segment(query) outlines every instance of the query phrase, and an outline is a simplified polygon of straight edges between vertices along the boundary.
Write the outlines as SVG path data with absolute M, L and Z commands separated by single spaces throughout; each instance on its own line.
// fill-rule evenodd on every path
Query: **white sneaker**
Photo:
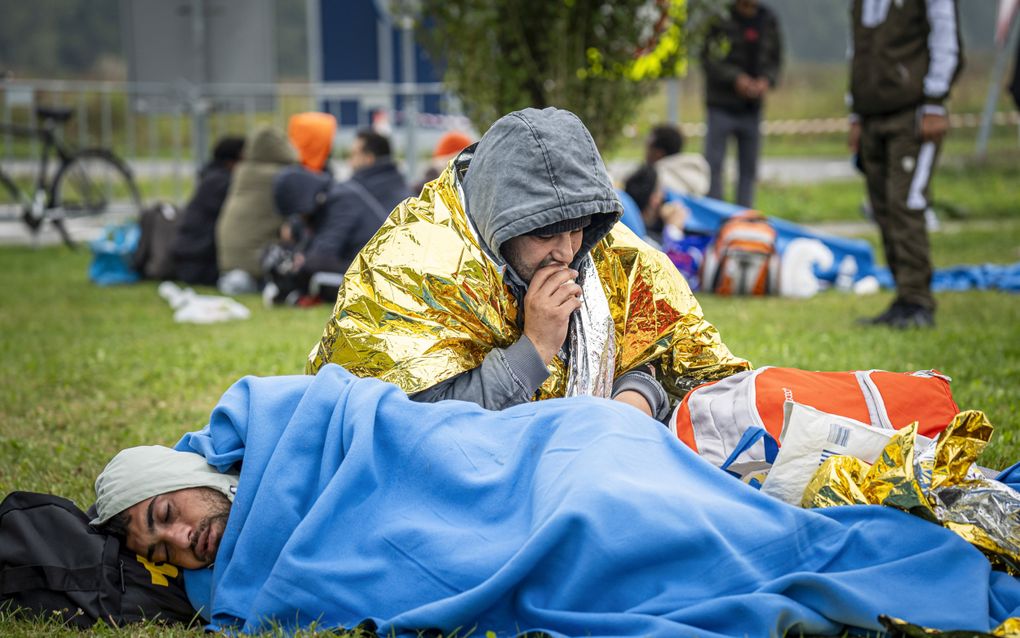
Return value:
M 264 307 L 271 308 L 275 305 L 275 300 L 280 291 L 277 285 L 272 282 L 268 282 L 262 290 L 262 299 Z

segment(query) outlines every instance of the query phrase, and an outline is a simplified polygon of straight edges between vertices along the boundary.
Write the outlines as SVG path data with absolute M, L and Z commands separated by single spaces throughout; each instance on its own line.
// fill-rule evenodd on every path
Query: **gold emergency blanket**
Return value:
M 884 616 L 878 618 L 894 638 L 931 638 L 935 637 L 954 638 L 1020 638 L 1020 618 L 1014 617 L 1007 619 L 990 633 L 970 631 L 944 631 L 926 628 L 909 623 L 901 619 Z
M 987 478 L 973 465 L 989 440 L 994 429 L 982 411 L 964 411 L 957 415 L 929 449 L 920 454 L 916 448 L 916 423 L 899 430 L 891 439 L 873 466 L 851 456 L 831 456 L 818 468 L 805 490 L 802 504 L 805 508 L 855 504 L 878 504 L 891 506 L 942 524 L 984 552 L 993 564 L 1014 575 L 1020 575 L 1020 494 L 1008 486 Z
M 345 275 L 333 313 L 318 344 L 311 351 L 306 371 L 313 374 L 326 363 L 335 362 L 360 377 L 375 377 L 396 384 L 410 394 L 477 367 L 492 348 L 511 346 L 520 336 L 517 302 L 504 282 L 500 268 L 483 250 L 465 214 L 451 165 L 440 177 L 425 186 L 420 196 L 402 201 L 363 249 Z M 615 374 L 652 361 L 667 391 L 679 395 L 685 378 L 699 381 L 719 378 L 750 368 L 748 362 L 732 355 L 704 314 L 684 279 L 664 254 L 651 248 L 619 223 L 590 253 L 615 325 Z M 558 357 L 549 366 L 551 374 L 540 389 L 539 398 L 566 396 L 567 368 Z

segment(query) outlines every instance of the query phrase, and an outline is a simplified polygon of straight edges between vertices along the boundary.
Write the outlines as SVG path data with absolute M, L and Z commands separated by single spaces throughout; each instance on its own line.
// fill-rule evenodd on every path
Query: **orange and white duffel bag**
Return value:
M 784 424 L 784 402 L 791 401 L 814 408 L 822 412 L 846 417 L 878 428 L 899 429 L 918 421 L 918 434 L 934 439 L 960 411 L 950 392 L 948 377 L 935 370 L 901 373 L 876 370 L 840 372 L 816 372 L 790 368 L 762 367 L 698 386 L 688 393 L 674 411 L 669 424 L 680 440 L 714 465 L 725 468 L 735 462 L 770 461 Z M 746 436 L 751 430 L 767 432 L 773 440 L 756 438 L 753 442 Z

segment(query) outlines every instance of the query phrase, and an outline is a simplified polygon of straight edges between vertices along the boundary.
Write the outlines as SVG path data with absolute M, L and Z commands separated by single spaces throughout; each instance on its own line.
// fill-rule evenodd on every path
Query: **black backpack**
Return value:
M 176 207 L 166 202 L 159 202 L 141 211 L 139 220 L 140 234 L 138 246 L 132 258 L 132 268 L 145 279 L 162 280 L 176 279 L 176 271 L 173 249 L 182 217 Z
M 19 609 L 26 616 L 52 618 L 58 614 L 66 626 L 89 628 L 101 619 L 114 626 L 147 620 L 200 625 L 201 621 L 185 594 L 182 570 L 170 565 L 148 563 L 145 558 L 121 548 L 118 538 L 95 531 L 89 524 L 89 517 L 70 500 L 52 495 L 27 492 L 12 492 L 0 504 L 0 608 Z

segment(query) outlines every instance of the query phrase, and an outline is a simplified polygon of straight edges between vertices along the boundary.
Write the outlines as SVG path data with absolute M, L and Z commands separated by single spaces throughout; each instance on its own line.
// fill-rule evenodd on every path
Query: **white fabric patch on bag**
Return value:
M 787 400 L 784 404 L 784 421 L 780 439 L 781 444 L 777 457 L 762 486 L 761 491 L 793 505 L 800 505 L 805 488 L 821 463 L 830 456 L 839 455 L 853 456 L 868 463 L 873 463 L 894 434 L 895 430 L 881 429 L 846 417 L 825 413 L 811 407 Z

